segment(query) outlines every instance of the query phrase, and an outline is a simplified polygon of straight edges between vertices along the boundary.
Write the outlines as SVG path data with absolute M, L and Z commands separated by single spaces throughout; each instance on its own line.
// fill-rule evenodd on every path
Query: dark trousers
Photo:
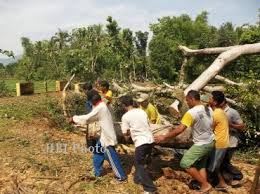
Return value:
M 153 183 L 151 176 L 150 176 L 148 171 L 145 166 L 150 158 L 151 156 L 153 145 L 154 144 L 145 144 L 140 146 L 135 149 L 135 169 L 134 182 L 143 186 L 144 190 L 145 191 L 149 192 L 153 192 L 157 190 L 156 186 Z
M 231 167 L 232 166 L 231 162 L 232 156 L 233 158 L 234 153 L 236 150 L 236 148 L 228 148 L 223 161 L 223 165 L 225 169 L 227 169 Z

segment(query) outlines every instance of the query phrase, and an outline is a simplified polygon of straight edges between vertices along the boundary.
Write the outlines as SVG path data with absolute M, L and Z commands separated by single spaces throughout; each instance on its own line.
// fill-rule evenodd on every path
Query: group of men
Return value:
M 244 125 L 237 111 L 228 106 L 224 94 L 218 91 L 213 91 L 206 105 L 201 102 L 199 91 L 190 90 L 185 98 L 190 109 L 184 114 L 180 125 L 165 135 L 154 137 L 150 125 L 151 123 L 155 124 L 160 123 L 160 116 L 157 109 L 149 102 L 149 96 L 145 94 L 141 94 L 136 100 L 139 104 L 137 107 L 132 96 L 124 96 L 119 99 L 125 113 L 122 117 L 122 123 L 121 127 L 124 135 L 127 138 L 131 137 L 135 146 L 135 153 L 134 160 L 135 168 L 134 183 L 143 185 L 144 193 L 156 193 L 157 189 L 146 167 L 151 155 L 152 149 L 155 143 L 163 142 L 178 135 L 188 128 L 191 128 L 192 138 L 194 145 L 185 153 L 181 160 L 180 165 L 185 170 L 196 180 L 201 184 L 198 193 L 207 193 L 212 187 L 208 180 L 207 173 L 211 174 L 216 173 L 219 180 L 216 188 L 226 189 L 227 185 L 222 174 L 223 166 L 231 165 L 230 162 L 234 149 L 228 147 L 236 147 L 238 142 L 237 136 L 232 134 L 237 134 L 237 130 L 241 131 L 244 129 Z M 91 85 L 85 87 L 88 101 L 87 99 L 86 107 L 89 114 L 77 116 L 73 116 L 69 121 L 79 124 L 88 124 L 97 120 L 100 124 L 100 134 L 96 139 L 95 146 L 97 149 L 93 153 L 93 163 L 95 176 L 101 176 L 102 172 L 102 168 L 104 160 L 108 160 L 118 181 L 127 181 L 127 176 L 125 173 L 115 148 L 117 141 L 110 105 L 112 101 L 112 94 L 107 81 L 100 81 L 98 89 L 93 89 Z

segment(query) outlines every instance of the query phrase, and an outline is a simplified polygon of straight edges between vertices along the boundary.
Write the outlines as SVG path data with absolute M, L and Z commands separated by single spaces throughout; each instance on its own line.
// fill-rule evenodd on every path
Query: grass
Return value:
M 7 98 L 0 99 L 0 156 L 1 154 L 0 163 L 1 174 L 0 177 L 0 193 L 6 193 L 2 189 L 8 189 L 11 184 L 10 174 L 14 174 L 18 176 L 19 180 L 24 178 L 24 185 L 28 185 L 29 188 L 33 189 L 34 193 L 42 192 L 49 193 L 64 193 L 63 188 L 67 188 L 81 176 L 86 174 L 90 176 L 93 176 L 92 156 L 90 153 L 86 153 L 79 151 L 74 153 L 72 146 L 74 142 L 81 145 L 85 143 L 83 134 L 72 133 L 62 130 L 56 127 L 50 127 L 45 123 L 45 119 L 39 118 L 39 112 L 45 112 L 56 115 L 61 113 L 53 106 L 58 104 L 52 103 L 51 98 L 59 98 L 60 96 L 53 93 L 47 95 L 43 94 L 39 95 Z M 132 180 L 132 174 L 129 174 L 129 179 L 127 183 L 117 184 L 112 171 L 107 162 L 105 162 L 104 167 L 105 175 L 95 180 L 80 181 L 72 186 L 68 193 L 84 193 L 99 194 L 104 193 L 111 194 L 120 193 L 125 194 L 130 193 L 134 194 L 141 193 L 142 189 L 141 186 L 134 184 Z M 174 185 L 180 184 L 177 188 L 186 186 L 182 177 L 176 177 L 174 180 L 161 177 L 157 180 L 157 184 L 160 185 L 160 193 L 172 193 L 174 190 Z M 46 143 L 53 143 L 55 142 L 63 142 L 68 144 L 68 153 L 46 153 Z M 250 158 L 257 158 L 256 152 L 240 152 L 235 155 L 240 159 L 241 158 L 248 163 Z M 247 177 L 253 177 L 253 166 L 247 165 L 242 169 L 249 168 L 244 181 L 253 181 Z M 131 166 L 132 155 L 122 157 L 124 163 L 127 167 Z M 57 177 L 59 180 L 40 180 L 35 181 L 32 177 Z M 2 117 L 4 114 L 15 117 L 15 119 Z M 176 193 L 188 193 L 182 191 L 176 190 Z M 184 172 L 175 171 L 177 175 Z M 46 98 L 51 102 L 45 102 Z M 1 186 L 1 180 L 5 185 Z M 238 190 L 237 193 L 244 193 Z M 178 179 L 178 182 L 173 182 Z M 15 193 L 10 191 L 9 193 Z
M 260 152 L 260 148 L 256 148 L 258 147 L 254 148 L 244 149 L 239 149 L 235 154 L 235 155 L 238 159 L 247 163 L 257 165 L 260 161 L 259 156 Z
M 16 83 L 21 82 L 19 83 L 23 83 L 26 81 L 22 80 L 12 79 L 7 79 L 5 80 L 4 80 L 6 84 L 8 89 L 11 91 L 11 95 L 14 96 L 16 95 Z M 34 89 L 35 91 L 33 92 L 38 93 L 45 93 L 45 90 L 44 81 L 33 81 L 34 85 Z M 55 81 L 51 80 L 47 80 L 48 92 L 56 91 L 55 90 L 56 88 Z
M 4 104 L 0 103 L 0 115 L 1 117 L 5 117 L 17 119 L 26 120 L 30 118 L 31 118 L 36 115 L 36 103 L 34 102 L 20 103 L 19 104 L 19 100 L 17 103 Z

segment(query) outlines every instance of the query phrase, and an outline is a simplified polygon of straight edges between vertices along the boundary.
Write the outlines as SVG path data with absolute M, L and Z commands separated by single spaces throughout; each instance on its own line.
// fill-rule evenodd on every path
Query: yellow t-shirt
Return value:
M 147 107 L 148 108 L 143 108 L 141 105 L 140 108 L 144 110 L 147 114 L 150 122 L 153 123 L 154 120 L 156 122 L 153 124 L 160 124 L 160 116 L 158 112 L 158 111 L 155 106 L 153 106 L 150 102 Z
M 106 96 L 112 98 L 113 93 L 112 93 L 111 89 L 110 91 L 109 89 L 105 95 Z
M 110 99 L 109 101 L 108 99 L 103 97 L 103 100 L 105 100 L 105 102 L 111 103 L 112 101 L 112 96 L 113 94 L 111 90 L 109 90 L 105 93 L 100 92 L 101 97 L 102 96 L 109 97 Z
M 213 115 L 213 128 L 215 136 L 216 144 L 215 142 L 215 147 L 218 148 L 227 148 L 229 145 L 229 126 L 228 119 L 225 113 L 222 109 L 218 108 L 214 110 Z

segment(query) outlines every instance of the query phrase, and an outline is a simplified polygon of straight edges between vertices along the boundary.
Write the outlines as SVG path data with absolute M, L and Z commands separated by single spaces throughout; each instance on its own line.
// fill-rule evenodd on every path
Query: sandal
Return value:
M 219 186 L 217 186 L 216 185 L 215 190 L 224 192 L 227 191 L 228 187 L 228 186 L 223 187 Z
M 212 187 L 211 185 L 210 187 L 209 187 L 205 190 L 199 190 L 194 192 L 194 194 L 207 194 L 211 191 Z

